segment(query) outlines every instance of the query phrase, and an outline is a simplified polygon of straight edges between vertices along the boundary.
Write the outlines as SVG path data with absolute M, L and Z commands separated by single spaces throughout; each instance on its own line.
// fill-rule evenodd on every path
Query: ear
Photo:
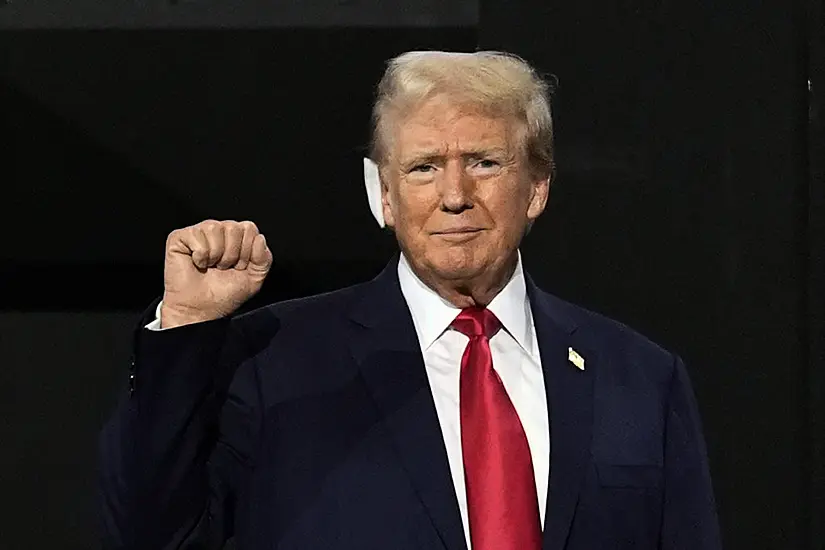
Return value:
M 532 189 L 530 201 L 528 206 L 527 217 L 530 222 L 534 221 L 541 215 L 545 208 L 548 199 L 551 179 L 551 175 L 546 177 L 532 182 Z
M 395 224 L 394 213 L 394 200 L 388 184 L 386 175 L 382 172 L 380 177 L 381 183 L 381 197 L 382 207 L 385 224 L 387 227 L 394 228 Z

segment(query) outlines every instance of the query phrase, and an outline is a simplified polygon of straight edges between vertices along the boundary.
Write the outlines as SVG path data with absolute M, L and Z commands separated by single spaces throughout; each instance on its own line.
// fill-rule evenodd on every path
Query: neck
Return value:
M 410 266 L 422 282 L 423 282 L 445 300 L 454 306 L 463 309 L 469 307 L 486 307 L 507 284 L 512 277 L 518 262 L 518 254 L 516 253 L 501 266 L 496 269 L 486 270 L 476 277 L 446 280 L 439 278 L 433 272 L 419 273 L 410 262 Z

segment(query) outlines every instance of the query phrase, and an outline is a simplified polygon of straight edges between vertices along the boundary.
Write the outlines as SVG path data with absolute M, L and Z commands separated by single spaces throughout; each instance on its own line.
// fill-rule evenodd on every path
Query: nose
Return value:
M 472 196 L 474 182 L 464 169 L 463 163 L 459 160 L 455 159 L 451 159 L 446 163 L 442 177 L 439 182 L 441 201 L 441 210 L 445 212 L 458 213 L 473 207 Z

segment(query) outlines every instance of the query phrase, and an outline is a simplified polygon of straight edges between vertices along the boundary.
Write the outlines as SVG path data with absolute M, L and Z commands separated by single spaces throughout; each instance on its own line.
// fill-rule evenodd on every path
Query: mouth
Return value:
M 434 232 L 436 234 L 453 234 L 468 233 L 479 232 L 483 229 L 478 227 L 473 226 L 461 226 Z
M 451 228 L 446 230 L 434 232 L 434 235 L 446 240 L 453 242 L 458 242 L 472 239 L 479 235 L 483 230 L 482 228 L 472 227 L 458 227 L 456 228 Z

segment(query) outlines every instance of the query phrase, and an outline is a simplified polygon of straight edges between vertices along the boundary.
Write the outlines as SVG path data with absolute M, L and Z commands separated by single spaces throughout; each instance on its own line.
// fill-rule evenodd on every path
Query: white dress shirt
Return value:
M 544 525 L 545 509 L 549 475 L 550 441 L 546 394 L 537 338 L 520 257 L 511 279 L 487 307 L 499 320 L 503 326 L 490 340 L 493 367 L 497 372 L 520 419 L 526 435 L 532 458 L 541 525 Z M 415 275 L 405 257 L 401 255 L 398 267 L 400 286 L 413 318 L 446 449 L 468 548 L 471 548 L 460 431 L 459 386 L 461 358 L 470 338 L 448 327 L 461 310 L 441 298 Z
M 545 387 L 534 323 L 521 262 L 521 256 L 511 279 L 488 306 L 503 326 L 490 340 L 493 367 L 498 374 L 519 417 L 525 432 L 531 453 L 541 525 L 544 525 L 546 499 L 548 488 L 550 449 L 549 423 Z M 468 548 L 471 548 L 460 430 L 459 387 L 461 360 L 469 338 L 449 326 L 461 310 L 445 301 L 417 277 L 402 253 L 398 266 L 398 274 L 401 290 L 412 315 L 445 445 Z M 151 330 L 160 330 L 160 303 L 156 311 L 156 318 L 145 327 Z

